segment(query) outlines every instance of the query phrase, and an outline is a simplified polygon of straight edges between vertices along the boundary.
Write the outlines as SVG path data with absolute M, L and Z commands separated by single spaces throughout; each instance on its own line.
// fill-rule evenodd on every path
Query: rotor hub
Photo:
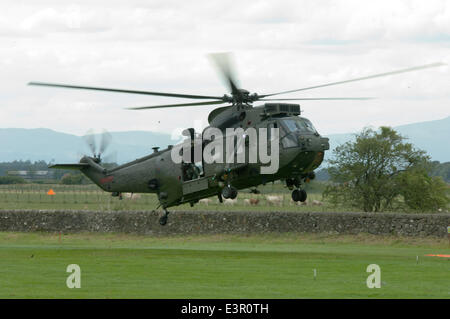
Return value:
M 259 95 L 255 93 L 251 94 L 250 93 L 250 92 L 244 89 L 237 89 L 236 91 L 231 93 L 231 96 L 225 94 L 223 97 L 223 101 L 228 103 L 232 103 L 233 105 L 238 104 L 250 104 L 259 99 Z

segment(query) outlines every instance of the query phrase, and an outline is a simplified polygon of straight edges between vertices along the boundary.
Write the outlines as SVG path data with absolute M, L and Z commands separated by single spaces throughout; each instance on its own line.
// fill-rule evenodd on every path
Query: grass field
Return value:
M 111 194 L 103 191 L 95 185 L 91 184 L 87 185 L 36 184 L 26 184 L 22 185 L 0 185 L 0 209 L 64 209 L 106 211 L 138 211 L 155 209 L 159 203 L 156 194 L 134 194 L 131 198 L 124 196 L 123 200 L 111 196 Z M 285 211 L 348 211 L 348 209 L 335 207 L 323 200 L 320 191 L 322 184 L 316 184 L 309 186 L 308 201 L 319 200 L 324 205 L 316 206 L 309 205 L 305 206 L 293 205 L 290 192 L 284 185 L 277 183 L 259 187 L 263 194 L 252 194 L 247 190 L 240 191 L 235 205 L 226 205 L 220 204 L 215 196 L 211 197 L 212 203 L 207 205 L 199 203 L 192 207 L 188 204 L 169 208 L 173 211 L 179 210 L 240 211 L 255 211 L 281 209 Z M 268 204 L 265 198 L 267 194 L 283 196 L 283 202 L 281 206 L 275 206 Z M 244 200 L 248 198 L 257 198 L 261 202 L 256 206 L 245 205 Z M 46 195 L 50 189 L 54 190 L 55 195 Z
M 66 235 L 35 233 L 0 233 L 0 298 L 450 298 L 450 258 L 426 257 L 425 254 L 450 254 L 448 239 L 419 239 L 363 235 L 353 236 L 300 235 L 294 234 L 247 236 L 214 236 L 152 237 L 112 234 L 86 234 Z M 365 285 L 368 274 L 365 270 L 369 264 L 378 264 L 381 268 L 382 287 L 370 289 Z M 69 289 L 66 285 L 67 274 L 66 267 L 70 264 L 78 264 L 81 269 L 81 289 Z M 313 269 L 317 269 L 317 279 L 313 278 Z
M 67 235 L 36 233 L 0 233 L 0 298 L 450 298 L 450 258 L 425 257 L 426 254 L 450 254 L 449 242 L 445 239 L 418 239 L 364 235 L 358 236 L 335 236 L 286 234 L 258 236 L 211 236 L 149 237 L 119 234 L 87 234 Z M 121 200 L 114 198 L 94 185 L 78 185 L 74 186 L 26 184 L 22 185 L 0 185 L 0 209 L 67 209 L 113 211 L 152 210 L 159 204 L 154 194 L 143 194 Z M 323 201 L 321 206 L 297 206 L 290 201 L 290 194 L 284 186 L 276 183 L 261 188 L 262 194 L 257 195 L 244 191 L 239 193 L 237 205 L 218 204 L 215 197 L 210 205 L 198 204 L 192 208 L 188 204 L 174 207 L 169 210 L 252 211 L 343 211 L 348 209 L 334 207 L 322 199 L 319 184 L 309 190 L 308 199 Z M 367 289 L 366 280 L 369 274 L 365 270 L 369 264 L 378 264 L 381 268 L 382 287 L 378 289 Z M 69 289 L 66 285 L 67 274 L 66 269 L 69 264 L 78 264 L 81 268 L 81 289 Z M 265 199 L 265 193 L 285 196 L 282 206 L 271 206 Z M 260 198 L 259 206 L 244 205 L 245 198 Z M 51 187 L 57 195 L 50 196 L 46 194 Z M 318 277 L 312 276 L 315 268 Z

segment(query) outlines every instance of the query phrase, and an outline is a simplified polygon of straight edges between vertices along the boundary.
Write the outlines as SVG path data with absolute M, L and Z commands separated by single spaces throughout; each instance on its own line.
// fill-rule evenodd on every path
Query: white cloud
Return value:
M 213 107 L 199 107 L 132 112 L 121 107 L 180 102 L 184 100 L 132 95 L 30 87 L 24 85 L 31 80 L 197 94 L 222 95 L 226 90 L 206 57 L 208 53 L 221 51 L 234 52 L 239 76 L 243 87 L 253 92 L 270 93 L 330 82 L 439 61 L 450 62 L 450 3 L 446 1 L 313 1 L 248 1 L 232 6 L 229 1 L 76 1 L 69 4 L 54 0 L 35 2 L 5 0 L 0 5 L 0 82 L 2 89 L 0 96 L 0 127 L 45 127 L 82 135 L 90 128 L 104 127 L 110 130 L 152 130 L 170 132 L 173 128 L 193 126 L 196 120 L 205 120 Z M 346 132 L 359 129 L 366 125 L 395 125 L 449 116 L 449 67 L 429 70 L 291 94 L 282 97 L 349 96 L 375 96 L 381 98 L 373 101 L 327 102 L 306 102 L 300 104 L 307 115 L 323 133 Z

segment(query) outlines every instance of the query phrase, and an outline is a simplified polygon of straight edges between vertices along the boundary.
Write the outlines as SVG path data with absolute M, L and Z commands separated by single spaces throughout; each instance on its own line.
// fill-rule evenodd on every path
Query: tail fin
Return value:
M 80 161 L 79 163 L 73 164 L 56 164 L 49 166 L 49 168 L 60 169 L 66 169 L 81 170 L 85 168 L 90 168 L 91 170 L 101 174 L 106 174 L 107 169 L 98 164 L 94 159 L 90 157 L 84 156 Z
M 107 172 L 106 168 L 103 167 L 98 164 L 91 158 L 87 157 L 83 157 L 79 163 L 73 164 L 58 164 L 50 165 L 49 168 L 56 169 L 62 169 L 79 170 L 97 185 L 106 190 L 103 186 L 101 182 Z

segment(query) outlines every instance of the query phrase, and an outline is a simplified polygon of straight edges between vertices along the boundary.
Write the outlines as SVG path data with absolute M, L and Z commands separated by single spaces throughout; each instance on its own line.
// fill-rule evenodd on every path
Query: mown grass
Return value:
M 389 237 L 365 235 L 351 236 L 332 236 L 320 234 L 272 234 L 245 236 L 231 235 L 154 237 L 120 234 L 94 234 L 0 233 L 0 298 L 450 298 L 450 262 L 448 258 L 426 257 L 426 254 L 450 254 L 449 244 L 446 239 Z M 66 267 L 70 264 L 78 264 L 81 268 L 81 289 L 66 288 Z M 374 263 L 381 267 L 382 288 L 370 289 L 366 287 L 367 266 Z M 317 279 L 313 278 L 313 269 L 317 269 Z

